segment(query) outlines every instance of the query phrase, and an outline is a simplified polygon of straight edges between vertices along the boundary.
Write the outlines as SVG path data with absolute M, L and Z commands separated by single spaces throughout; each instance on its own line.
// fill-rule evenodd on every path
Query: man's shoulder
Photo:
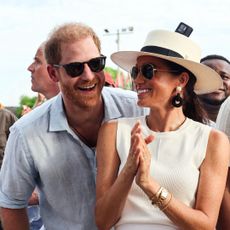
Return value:
M 104 87 L 102 94 L 103 100 L 106 107 L 116 107 L 119 109 L 125 109 L 125 110 L 131 107 L 136 109 L 140 109 L 141 108 L 137 106 L 137 96 L 136 92 L 119 88 Z
M 225 108 L 229 108 L 230 110 L 230 96 L 228 96 L 226 100 L 225 100 L 221 106 L 221 107 Z
M 12 112 L 9 110 L 5 108 L 1 109 L 0 110 L 0 114 L 1 116 L 12 117 L 16 117 L 13 112 Z
M 131 90 L 128 90 L 120 88 L 104 87 L 103 90 L 102 94 L 106 96 L 111 96 L 113 98 L 124 98 L 137 100 L 137 93 Z
M 222 104 L 219 110 L 216 121 L 217 127 L 218 127 L 220 123 L 226 123 L 227 121 L 227 124 L 230 119 L 230 96 L 227 97 L 227 98 Z
M 19 119 L 17 121 L 14 125 L 13 127 L 16 127 L 22 129 L 22 128 L 31 127 L 35 126 L 36 124 L 40 125 L 39 124 L 43 118 L 47 119 L 48 117 L 49 112 L 52 105 L 54 101 L 54 98 L 52 98 L 41 105 L 35 108 L 31 111 L 28 113 L 24 115 Z
M 119 88 L 104 87 L 102 94 L 105 106 L 105 113 L 106 119 L 115 119 L 121 117 L 130 117 L 143 115 L 149 113 L 148 109 L 143 107 L 139 107 L 137 104 L 137 93 L 133 91 L 129 90 L 126 90 Z
M 11 126 L 16 120 L 17 122 L 17 118 L 15 114 L 9 110 L 4 108 L 5 109 L 0 109 L 0 119 L 3 124 L 4 122 L 4 125 Z

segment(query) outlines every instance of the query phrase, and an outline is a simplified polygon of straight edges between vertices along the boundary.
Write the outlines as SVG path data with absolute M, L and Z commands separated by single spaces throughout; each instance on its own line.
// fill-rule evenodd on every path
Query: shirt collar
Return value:
M 49 131 L 60 131 L 69 130 L 69 126 L 67 121 L 64 109 L 62 97 L 61 93 L 59 93 L 54 100 L 51 106 L 50 111 L 50 118 Z
M 65 112 L 63 104 L 63 101 L 61 93 L 59 93 L 54 100 L 51 106 L 50 111 L 50 120 L 49 131 L 60 131 L 69 130 L 69 126 L 67 121 Z M 102 96 L 104 104 L 104 117 L 103 121 L 107 121 L 111 119 L 115 119 L 121 117 L 122 117 L 122 115 L 118 109 L 109 87 L 104 87 L 102 91 Z

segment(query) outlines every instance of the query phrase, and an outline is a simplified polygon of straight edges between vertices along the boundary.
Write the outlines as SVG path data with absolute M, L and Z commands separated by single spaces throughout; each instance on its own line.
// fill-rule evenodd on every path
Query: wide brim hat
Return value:
M 144 44 L 143 48 L 139 51 L 121 51 L 113 53 L 111 56 L 112 61 L 118 65 L 118 66 L 127 71 L 130 72 L 133 66 L 135 66 L 137 62 L 137 58 L 141 56 L 151 56 L 156 57 L 173 62 L 182 66 L 188 70 L 193 73 L 197 80 L 194 87 L 194 91 L 198 94 L 203 94 L 210 93 L 219 89 L 223 85 L 222 80 L 218 73 L 209 67 L 200 63 L 201 55 L 201 50 L 199 46 L 189 38 L 181 34 L 176 32 L 172 32 L 164 30 L 154 30 L 149 33 Z

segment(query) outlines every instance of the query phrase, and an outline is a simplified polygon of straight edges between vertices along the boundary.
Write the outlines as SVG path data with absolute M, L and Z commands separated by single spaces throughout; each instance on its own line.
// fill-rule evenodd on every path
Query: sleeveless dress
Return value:
M 193 207 L 195 203 L 195 197 L 199 181 L 200 167 L 205 157 L 211 127 L 192 120 L 187 117 L 185 121 L 176 131 L 164 132 L 155 132 L 150 130 L 146 124 L 145 117 L 144 116 L 136 118 L 124 118 L 118 119 L 116 147 L 117 148 L 121 163 L 119 170 L 119 173 L 124 166 L 129 152 L 130 142 L 130 136 L 131 130 L 138 119 L 141 123 L 143 137 L 153 134 L 155 138 L 148 146 L 149 149 L 152 155 L 151 164 L 151 176 L 157 180 L 161 186 L 165 187 L 168 191 L 172 193 L 174 197 L 190 207 Z M 173 230 L 178 228 L 161 210 L 151 204 L 151 202 L 145 193 L 139 188 L 134 181 L 128 196 L 120 219 L 115 226 L 115 230 Z

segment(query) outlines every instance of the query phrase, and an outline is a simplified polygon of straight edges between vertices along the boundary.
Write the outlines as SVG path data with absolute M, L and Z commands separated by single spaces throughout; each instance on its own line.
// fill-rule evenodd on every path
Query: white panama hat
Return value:
M 223 85 L 222 80 L 218 73 L 209 67 L 200 63 L 201 55 L 201 51 L 200 47 L 189 38 L 181 34 L 176 32 L 172 32 L 164 30 L 155 30 L 150 32 L 147 36 L 146 40 L 143 47 L 140 51 L 121 51 L 113 53 L 111 56 L 112 61 L 125 70 L 129 72 L 132 68 L 137 62 L 137 58 L 141 56 L 152 56 L 161 58 L 178 64 L 182 66 L 188 70 L 193 73 L 197 80 L 195 84 L 194 91 L 198 94 L 203 94 L 212 92 L 217 90 Z

